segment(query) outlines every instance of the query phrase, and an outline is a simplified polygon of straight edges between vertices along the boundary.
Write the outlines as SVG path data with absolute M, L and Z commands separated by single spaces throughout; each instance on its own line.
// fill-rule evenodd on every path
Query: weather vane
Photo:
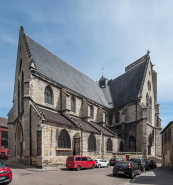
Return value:
M 104 68 L 102 66 L 102 77 L 103 75 L 103 70 Z

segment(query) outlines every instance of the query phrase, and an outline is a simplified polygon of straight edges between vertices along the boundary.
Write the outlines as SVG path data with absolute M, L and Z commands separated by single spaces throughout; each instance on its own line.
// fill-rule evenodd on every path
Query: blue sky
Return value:
M 14 1 L 7 0 L 1 1 L 0 10 L 0 62 L 1 66 L 0 75 L 0 117 L 6 117 L 12 106 L 13 92 L 18 40 L 20 26 L 23 26 L 26 34 L 52 52 L 97 82 L 102 75 L 102 67 L 104 67 L 104 76 L 109 79 L 113 79 L 125 72 L 125 67 L 147 53 L 149 48 L 152 63 L 155 64 L 154 69 L 158 74 L 158 101 L 160 104 L 160 116 L 162 120 L 162 128 L 169 122 L 173 120 L 173 96 L 169 93 L 173 91 L 173 63 L 172 59 L 173 41 L 173 1 L 149 0 L 140 1 L 134 0 L 125 0 L 121 1 L 115 0 L 53 0 L 49 1 L 33 0 L 28 1 L 22 0 L 16 0 Z

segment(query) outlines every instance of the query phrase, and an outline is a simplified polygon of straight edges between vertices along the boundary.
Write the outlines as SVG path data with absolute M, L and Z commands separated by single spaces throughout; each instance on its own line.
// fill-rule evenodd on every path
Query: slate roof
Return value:
M 33 40 L 27 36 L 25 35 L 31 55 L 35 62 L 37 71 L 41 74 L 53 80 L 70 89 L 94 101 L 104 106 L 108 107 L 108 103 L 101 88 L 99 87 L 98 83 L 94 81 L 90 78 L 67 63 L 46 49 Z
M 109 86 L 113 102 L 113 104 L 114 108 L 115 108 L 137 100 L 138 98 L 138 94 L 141 86 L 144 73 L 147 62 L 148 62 L 146 58 L 141 63 L 128 70 L 127 72 L 117 78 L 113 80 L 110 80 L 108 84 L 109 84 Z
M 105 128 L 100 126 L 101 125 L 95 124 L 98 129 L 102 129 L 103 133 L 104 134 L 110 136 L 112 136 L 113 138 L 114 135 L 106 129 Z
M 101 133 L 100 132 L 88 123 L 80 119 L 75 118 L 71 118 L 74 120 L 78 123 L 81 124 L 81 128 L 84 130 L 91 132 L 97 133 Z
M 75 125 L 71 123 L 71 122 L 61 115 L 62 114 L 57 113 L 47 110 L 40 108 L 39 108 L 44 114 L 47 121 L 52 121 L 56 123 L 60 123 L 59 124 L 68 126 L 73 127 L 77 127 Z

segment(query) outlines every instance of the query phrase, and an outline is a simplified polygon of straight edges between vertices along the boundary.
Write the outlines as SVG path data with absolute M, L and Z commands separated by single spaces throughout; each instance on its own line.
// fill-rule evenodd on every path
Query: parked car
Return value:
M 108 164 L 110 163 L 103 159 L 96 159 L 95 162 L 96 163 L 96 167 L 100 168 L 101 167 L 109 167 L 110 164 Z
M 110 159 L 109 163 L 110 165 L 114 165 L 119 161 L 125 161 L 121 158 L 114 158 Z
M 158 167 L 157 166 L 157 164 L 154 160 L 148 159 L 145 160 L 149 163 L 151 169 Z
M 131 176 L 129 177 L 134 178 L 134 176 L 138 175 L 138 174 L 140 175 L 141 174 L 141 170 L 139 164 L 137 162 L 129 161 L 122 161 L 124 162 L 118 161 L 115 165 L 113 169 L 113 175 L 116 176 L 120 175 Z
M 12 180 L 12 172 L 10 168 L 1 160 L 0 161 L 0 184 L 3 183 L 10 183 Z
M 85 156 L 68 156 L 66 162 L 66 167 L 70 169 L 77 169 L 77 171 L 78 171 L 83 168 L 89 168 L 94 169 L 96 166 L 95 161 L 90 158 L 91 157 Z
M 142 158 L 131 158 L 130 161 L 132 161 L 136 162 L 140 165 L 141 171 L 143 171 L 147 170 L 148 167 L 146 161 Z
M 146 165 L 146 170 L 150 170 L 150 166 L 148 161 L 145 159 L 144 158 Z

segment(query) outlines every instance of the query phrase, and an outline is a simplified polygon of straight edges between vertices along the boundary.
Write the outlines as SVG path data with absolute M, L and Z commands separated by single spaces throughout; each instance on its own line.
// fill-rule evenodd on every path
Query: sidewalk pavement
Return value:
M 156 168 L 141 174 L 141 175 L 130 181 L 131 182 L 127 185 L 135 184 L 133 185 L 141 185 L 139 184 L 146 185 L 173 185 L 173 170 L 171 171 L 166 167 L 162 167 L 160 166 Z
M 60 168 L 59 166 L 59 168 L 55 167 L 51 167 L 41 168 L 33 166 L 25 166 L 24 164 L 20 163 L 13 165 L 9 165 L 10 168 L 20 168 L 30 171 L 40 172 L 55 171 L 60 171 L 66 168 L 65 166 Z

